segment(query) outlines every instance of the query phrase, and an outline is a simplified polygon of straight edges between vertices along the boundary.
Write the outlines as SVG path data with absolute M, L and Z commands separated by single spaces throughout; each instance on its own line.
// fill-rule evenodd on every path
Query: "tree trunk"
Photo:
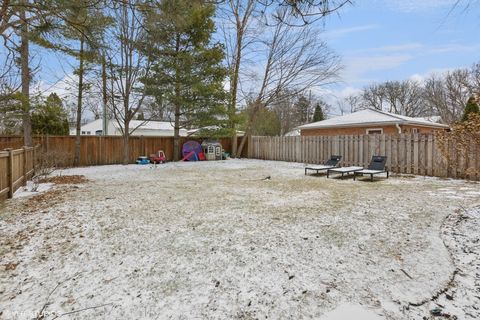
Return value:
M 20 61 L 21 63 L 21 81 L 22 103 L 22 120 L 23 124 L 24 144 L 26 146 L 33 146 L 32 137 L 32 130 L 30 110 L 30 99 L 29 92 L 30 80 L 29 57 L 29 45 L 28 32 L 29 32 L 27 23 L 25 22 L 26 18 L 24 9 L 21 9 L 20 14 L 20 19 L 23 21 L 21 29 Z
M 83 87 L 84 67 L 84 40 L 83 35 L 80 40 L 80 44 L 79 59 L 80 60 L 78 74 L 79 78 L 78 87 L 77 106 L 76 115 L 76 128 L 75 149 L 74 162 L 74 166 L 80 166 L 81 137 L 81 128 L 82 106 Z
M 123 144 L 123 165 L 128 165 L 129 163 L 129 134 L 129 121 L 125 121 L 124 123 L 124 127 Z
M 174 92 L 175 96 L 175 100 L 174 107 L 175 105 L 174 125 L 174 129 L 173 160 L 178 162 L 180 159 L 180 113 L 181 109 L 180 100 L 181 96 L 180 95 L 180 85 L 179 80 L 180 82 L 179 75 L 178 66 L 176 66 L 175 77 L 175 87 Z M 178 54 L 180 49 L 180 38 L 177 34 L 176 41 L 176 54 Z
M 179 136 L 180 130 L 180 125 L 179 121 L 180 115 L 180 107 L 178 103 L 176 103 L 175 106 L 175 111 L 174 132 L 174 140 L 173 151 L 174 149 L 173 160 L 175 161 L 179 161 L 180 159 L 180 134 Z M 175 93 L 176 95 L 177 93 L 177 89 Z
M 231 86 L 231 97 L 229 114 L 230 116 L 230 123 L 232 130 L 232 157 L 236 157 L 237 153 L 237 140 L 236 123 L 235 119 L 236 111 L 237 89 L 238 88 L 239 74 L 241 48 L 238 48 L 237 51 L 234 64 L 234 68 L 232 77 Z M 241 40 L 238 44 L 237 40 L 237 47 L 241 46 Z
M 256 101 L 253 108 L 252 112 L 250 115 L 247 123 L 245 132 L 237 151 L 238 157 L 241 157 L 242 152 L 244 147 L 247 140 L 250 135 L 252 125 L 256 115 L 261 106 L 261 102 L 257 101 Z
M 103 113 L 102 124 L 102 135 L 105 136 L 108 134 L 108 125 L 107 109 L 108 99 L 107 90 L 107 86 L 106 61 L 105 54 L 103 54 L 102 59 L 102 96 L 103 110 L 102 115 Z

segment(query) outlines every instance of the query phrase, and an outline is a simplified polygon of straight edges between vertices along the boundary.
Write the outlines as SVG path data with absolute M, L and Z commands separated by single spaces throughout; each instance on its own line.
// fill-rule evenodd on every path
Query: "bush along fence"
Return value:
M 120 136 L 82 136 L 80 146 L 80 166 L 102 165 L 113 164 L 121 164 L 123 160 L 123 138 Z M 55 162 L 58 166 L 63 166 L 68 167 L 73 165 L 75 149 L 75 136 L 33 136 L 34 145 L 40 145 L 39 153 L 46 154 L 57 159 Z M 164 151 L 168 161 L 173 160 L 173 137 L 141 136 L 133 136 L 129 138 L 129 162 L 134 163 L 138 156 L 147 156 L 160 150 Z M 6 148 L 20 148 L 23 144 L 23 137 L 17 136 L 0 136 L 0 150 Z M 227 153 L 231 151 L 231 138 L 221 138 L 219 140 L 223 148 Z M 180 141 L 181 146 L 186 140 L 194 140 L 201 141 L 202 139 L 182 137 Z M 244 149 L 243 156 L 247 157 L 247 145 Z
M 383 135 L 326 136 L 270 137 L 251 137 L 249 142 L 248 157 L 256 159 L 273 160 L 317 164 L 322 163 L 332 155 L 342 155 L 341 166 L 367 166 L 373 155 L 387 155 L 387 166 L 390 171 L 397 173 L 480 180 L 480 146 L 472 141 L 468 153 L 462 156 L 456 152 L 455 146 L 451 144 L 446 146 L 446 150 L 441 151 L 438 140 L 434 134 L 411 134 Z
M 32 147 L 22 147 L 24 148 L 13 150 L 15 149 L 7 149 L 3 151 L 0 151 L 0 200 L 3 200 L 7 198 L 12 198 L 16 190 L 22 186 L 26 185 L 27 180 L 31 179 L 34 175 L 35 168 L 36 148 Z

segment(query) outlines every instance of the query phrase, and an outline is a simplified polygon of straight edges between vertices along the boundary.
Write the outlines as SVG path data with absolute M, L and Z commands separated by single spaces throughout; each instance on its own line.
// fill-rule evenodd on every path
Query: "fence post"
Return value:
M 27 171 L 28 173 L 27 166 L 27 147 L 24 146 L 22 149 L 23 149 L 23 175 L 23 186 L 26 186 L 27 182 Z
M 32 175 L 35 175 L 36 163 L 37 162 L 36 155 L 36 149 L 40 147 L 40 145 L 37 145 L 33 147 L 32 156 L 32 166 L 33 170 L 34 170 Z
M 12 198 L 13 196 L 13 153 L 13 149 L 12 148 L 3 149 L 9 153 L 8 160 L 7 174 L 8 176 L 8 185 L 9 189 L 8 194 L 8 198 Z

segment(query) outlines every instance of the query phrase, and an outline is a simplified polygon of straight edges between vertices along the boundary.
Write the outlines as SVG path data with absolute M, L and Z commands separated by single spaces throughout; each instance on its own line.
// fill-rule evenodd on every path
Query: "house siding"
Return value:
M 368 129 L 383 129 L 383 134 L 398 134 L 398 128 L 394 125 L 389 125 L 387 126 L 350 127 L 340 128 L 321 128 L 305 129 L 301 129 L 301 136 L 323 136 L 346 135 L 362 135 L 366 134 Z M 417 133 L 431 133 L 438 130 L 445 130 L 441 128 L 423 127 L 424 126 L 409 125 L 400 125 L 403 133 L 412 133 L 412 129 L 416 128 L 419 132 Z

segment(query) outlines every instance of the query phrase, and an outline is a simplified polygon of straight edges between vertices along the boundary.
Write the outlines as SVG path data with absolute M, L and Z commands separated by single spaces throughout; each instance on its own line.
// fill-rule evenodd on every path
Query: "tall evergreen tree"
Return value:
M 21 97 L 19 97 L 21 102 L 22 122 L 24 137 L 24 145 L 32 145 L 32 139 L 31 135 L 32 129 L 31 123 L 30 86 L 33 76 L 32 69 L 30 65 L 30 45 L 33 43 L 48 49 L 56 48 L 56 41 L 55 37 L 49 37 L 53 31 L 58 30 L 61 25 L 67 25 L 73 28 L 81 28 L 84 22 L 80 19 L 72 19 L 65 14 L 70 4 L 80 2 L 78 1 L 52 0 L 43 1 L 20 0 L 16 1 L 3 1 L 0 10 L 0 35 L 4 41 L 4 45 L 13 51 L 17 51 L 18 59 L 16 59 L 21 77 Z M 101 2 L 96 0 L 82 0 L 86 7 L 99 6 Z M 15 33 L 19 37 L 14 37 Z
M 151 58 L 154 63 L 152 69 L 152 75 L 145 80 L 151 95 L 171 106 L 174 116 L 174 160 L 178 160 L 180 155 L 180 128 L 213 126 L 220 127 L 228 127 L 225 104 L 226 94 L 223 86 L 223 82 L 226 76 L 226 69 L 221 65 L 224 55 L 222 45 L 212 42 L 212 36 L 215 30 L 213 19 L 215 7 L 200 0 L 164 0 L 159 3 L 157 8 L 147 13 L 147 27 L 150 31 L 149 36 L 150 45 L 148 49 L 153 53 Z
M 33 133 L 38 134 L 61 135 L 68 135 L 69 131 L 68 119 L 66 110 L 64 108 L 62 100 L 54 92 L 47 97 L 45 101 L 39 104 L 32 114 L 32 129 Z
M 322 108 L 318 102 L 315 107 L 315 109 L 313 117 L 313 122 L 316 122 L 325 120 L 325 117 Z
M 281 131 L 281 125 L 280 120 L 275 112 L 264 107 L 259 110 L 259 111 L 257 116 L 254 121 L 252 125 L 252 135 L 261 136 L 276 136 L 280 135 Z M 251 105 L 245 112 L 251 112 Z M 244 129 L 241 125 L 239 129 Z
M 473 96 L 469 98 L 465 107 L 462 119 L 463 122 L 468 120 L 469 116 L 469 114 L 474 113 L 480 113 L 480 110 L 475 98 Z
M 301 125 L 309 122 L 311 104 L 308 98 L 302 94 L 298 98 L 298 99 L 295 103 L 295 109 L 296 117 Z
M 74 57 L 78 60 L 78 67 L 74 72 L 78 76 L 77 95 L 76 117 L 75 121 L 76 125 L 76 137 L 75 144 L 74 165 L 79 165 L 80 161 L 80 139 L 84 92 L 88 88 L 89 84 L 85 82 L 85 77 L 89 67 L 94 62 L 99 63 L 101 59 L 99 53 L 104 30 L 111 22 L 111 18 L 104 15 L 102 11 L 97 8 L 91 0 L 76 0 L 78 1 L 67 2 L 65 6 L 64 13 L 66 20 L 72 22 L 68 24 L 63 24 L 59 30 L 66 42 L 62 44 L 56 44 L 56 47 L 62 51 Z

